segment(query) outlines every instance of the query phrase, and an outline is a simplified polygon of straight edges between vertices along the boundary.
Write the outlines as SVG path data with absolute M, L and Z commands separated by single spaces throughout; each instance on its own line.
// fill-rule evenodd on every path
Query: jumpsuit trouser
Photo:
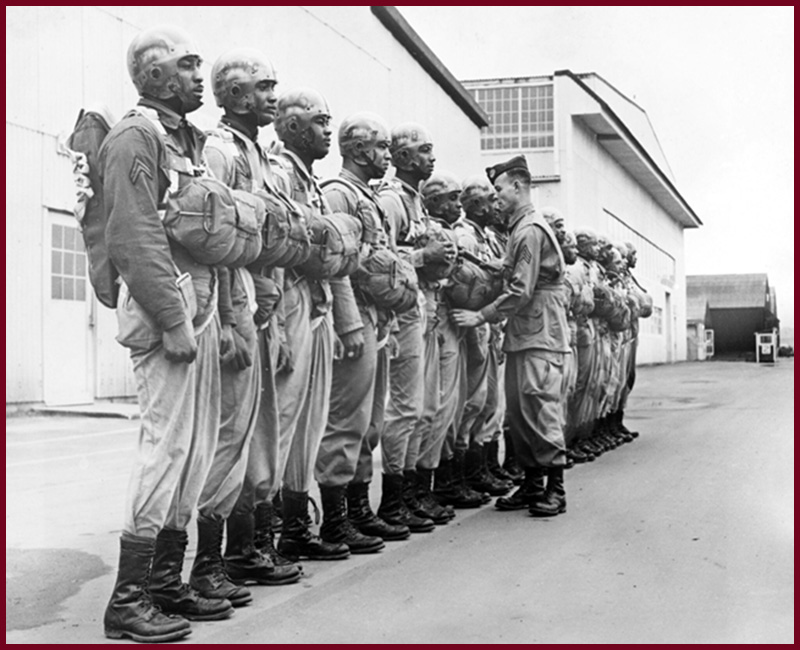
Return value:
M 220 420 L 219 318 L 215 313 L 200 334 L 196 335 L 197 353 L 193 363 L 167 361 L 162 344 L 147 352 L 131 354 L 141 416 L 140 430 L 135 459 L 128 486 L 124 532 L 154 539 L 163 528 L 185 530 L 190 522 L 214 456 Z
M 561 403 L 565 357 L 565 353 L 534 349 L 507 352 L 505 373 L 507 396 L 507 410 L 510 423 L 510 430 L 518 463 L 524 468 L 563 467 L 566 463 L 565 443 L 563 433 L 563 411 Z
M 343 358 L 334 362 L 330 398 L 330 408 L 324 433 L 321 440 L 315 466 L 315 478 L 319 484 L 328 487 L 347 485 L 354 479 L 361 450 L 369 429 L 372 416 L 378 358 L 376 325 L 374 312 L 359 303 L 359 309 L 363 326 L 364 347 L 361 356 L 356 359 Z

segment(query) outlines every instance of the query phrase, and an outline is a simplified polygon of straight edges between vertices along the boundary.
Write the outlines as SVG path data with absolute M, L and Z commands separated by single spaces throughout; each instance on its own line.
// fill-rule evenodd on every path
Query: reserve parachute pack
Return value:
M 207 133 L 208 139 L 205 147 L 217 147 L 223 150 L 227 158 L 233 160 L 244 154 L 252 174 L 250 191 L 260 199 L 265 208 L 265 218 L 262 231 L 262 247 L 256 259 L 248 265 L 249 269 L 256 272 L 275 267 L 287 268 L 295 266 L 307 260 L 310 253 L 310 235 L 305 217 L 293 202 L 285 196 L 278 189 L 268 185 L 262 173 L 257 171 L 264 164 L 269 165 L 268 161 L 262 158 L 252 143 L 231 131 L 224 128 L 217 128 Z M 242 153 L 236 143 L 237 138 L 242 143 L 244 151 Z
M 230 189 L 206 175 L 202 167 L 197 167 L 179 153 L 168 138 L 156 112 L 150 108 L 136 107 L 122 119 L 144 118 L 142 123 L 150 126 L 165 147 L 170 183 L 165 202 L 159 206 L 159 216 L 169 237 L 182 245 L 200 263 L 214 265 L 243 266 L 255 260 L 262 248 L 262 232 L 266 211 L 262 202 L 246 192 Z M 73 209 L 83 239 L 89 262 L 89 277 L 98 300 L 108 308 L 116 308 L 119 292 L 119 274 L 109 256 L 105 235 L 108 217 L 105 207 L 98 158 L 101 146 L 115 122 L 106 108 L 87 108 L 80 111 L 73 131 L 68 138 L 64 149 L 71 158 L 78 199 Z
M 457 257 L 450 262 L 437 262 L 427 263 L 423 266 L 418 268 L 417 271 L 421 279 L 425 281 L 434 282 L 448 278 L 452 275 L 456 267 L 457 261 Z M 423 247 L 432 239 L 436 239 L 443 242 L 451 241 L 456 247 L 458 243 L 456 234 L 453 230 L 444 228 L 439 224 L 434 221 L 431 221 L 424 232 L 414 241 L 414 247 L 418 249 Z
M 488 262 L 484 261 L 460 249 L 453 271 L 449 274 L 449 281 L 443 290 L 452 307 L 477 311 L 490 304 L 502 293 L 504 282 L 502 269 Z
M 307 260 L 298 266 L 298 270 L 308 278 L 321 280 L 350 275 L 358 268 L 362 243 L 362 225 L 358 219 L 345 213 L 327 213 L 312 216 L 309 221 L 309 228 L 311 235 L 310 254 Z
M 362 240 L 371 244 L 368 255 L 362 255 L 358 267 L 351 276 L 352 285 L 362 292 L 373 303 L 379 308 L 400 313 L 407 311 L 417 304 L 418 286 L 416 271 L 410 263 L 400 257 L 381 240 L 380 232 L 376 228 L 381 224 L 372 224 L 372 219 L 362 215 L 358 220 L 363 224 Z M 349 189 L 358 199 L 358 212 L 367 211 L 367 203 L 374 206 L 380 220 L 381 208 L 362 190 L 352 183 L 342 178 L 330 178 L 320 184 L 324 188 L 337 183 Z

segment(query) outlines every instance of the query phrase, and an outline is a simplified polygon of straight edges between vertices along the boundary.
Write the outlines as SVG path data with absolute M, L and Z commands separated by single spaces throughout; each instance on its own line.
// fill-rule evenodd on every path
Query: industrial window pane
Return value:
M 63 255 L 63 275 L 74 275 L 74 254 L 66 251 Z
M 63 230 L 62 226 L 53 223 L 52 230 L 52 244 L 53 248 L 63 248 Z
M 51 297 L 54 299 L 61 299 L 63 294 L 62 293 L 62 280 L 60 277 L 54 276 L 51 279 Z
M 86 298 L 86 281 L 83 279 L 77 279 L 75 282 L 75 299 L 83 302 Z
M 79 277 L 85 277 L 86 273 L 86 255 L 81 253 L 76 253 L 75 260 L 75 275 Z
M 75 250 L 81 252 L 85 251 L 84 250 L 84 246 L 83 237 L 77 232 L 76 231 L 75 242 Z
M 62 255 L 61 251 L 54 250 L 51 254 L 51 273 L 58 274 L 62 272 Z
M 66 250 L 74 250 L 75 246 L 75 239 L 76 229 L 68 227 L 64 227 L 64 243 L 63 248 Z
M 64 288 L 63 298 L 69 300 L 74 300 L 74 280 L 71 278 L 64 278 L 63 283 L 63 290 Z

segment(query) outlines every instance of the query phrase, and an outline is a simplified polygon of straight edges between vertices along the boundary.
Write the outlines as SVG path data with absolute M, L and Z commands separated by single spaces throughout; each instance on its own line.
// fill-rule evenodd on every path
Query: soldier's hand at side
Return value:
M 399 342 L 395 336 L 391 335 L 389 338 L 387 345 L 389 349 L 389 355 L 390 359 L 395 359 L 399 356 L 400 352 L 400 347 Z
M 455 244 L 449 240 L 442 241 L 434 237 L 430 237 L 423 250 L 423 259 L 424 263 L 449 262 L 455 257 L 456 251 Z
M 344 354 L 344 358 L 351 359 L 358 359 L 362 355 L 364 346 L 364 338 L 362 330 L 357 330 L 340 336 L 341 345 L 343 346 Z
M 195 359 L 197 354 L 197 343 L 194 336 L 194 331 L 193 327 L 189 321 L 184 322 L 170 329 L 164 331 L 162 337 L 162 342 L 167 360 L 174 362 L 192 363 Z
M 234 353 L 232 356 L 232 364 L 235 369 L 240 371 L 252 366 L 253 360 L 251 352 L 251 347 L 246 339 L 234 329 L 233 331 Z
M 291 372 L 293 369 L 293 361 L 291 351 L 285 341 L 279 343 L 278 357 L 276 363 L 276 372 L 280 372 L 284 371 Z
M 233 358 L 236 352 L 234 340 L 234 336 L 233 327 L 230 325 L 223 325 L 220 334 L 219 352 L 221 363 L 226 365 Z
M 463 327 L 477 327 L 485 322 L 483 315 L 480 312 L 462 309 L 454 309 L 450 311 L 450 319 L 457 325 Z

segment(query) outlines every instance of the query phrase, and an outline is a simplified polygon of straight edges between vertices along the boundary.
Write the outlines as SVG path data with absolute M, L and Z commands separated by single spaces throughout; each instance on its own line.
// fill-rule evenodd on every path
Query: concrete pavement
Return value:
M 523 512 L 503 513 L 490 508 L 461 512 L 453 523 L 404 542 L 388 543 L 383 553 L 327 563 L 305 563 L 306 578 L 294 586 L 254 588 L 254 602 L 224 622 L 193 624 L 193 632 L 183 643 L 785 643 L 793 643 L 793 360 L 781 360 L 776 366 L 713 362 L 641 368 L 625 422 L 642 433 L 637 440 L 567 473 L 568 513 L 551 520 L 537 520 Z M 103 643 L 102 614 L 115 577 L 121 511 L 137 423 L 110 419 L 38 416 L 7 419 L 7 643 Z M 189 571 L 195 534 L 192 529 L 185 571 Z

